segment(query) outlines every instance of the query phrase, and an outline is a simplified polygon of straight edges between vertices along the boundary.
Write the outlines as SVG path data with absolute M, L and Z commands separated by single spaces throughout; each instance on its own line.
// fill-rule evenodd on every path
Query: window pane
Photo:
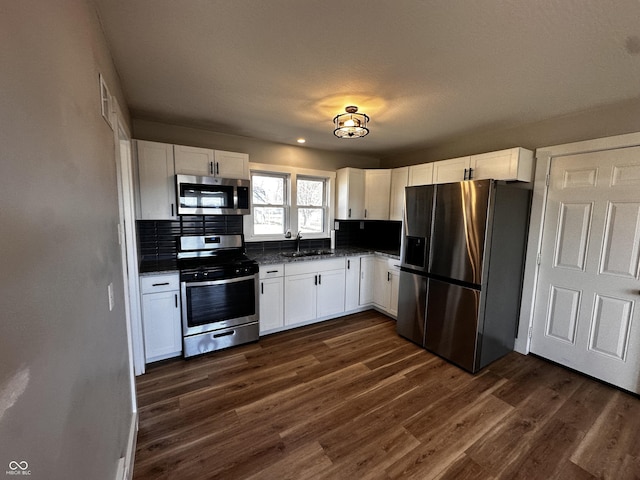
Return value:
M 324 206 L 324 197 L 323 193 L 324 181 L 320 180 L 308 180 L 298 179 L 297 184 L 297 204 L 305 206 Z
M 298 226 L 300 231 L 305 232 L 323 232 L 323 208 L 298 208 Z
M 253 203 L 257 205 L 284 205 L 284 193 L 285 179 L 282 177 L 267 176 L 259 175 L 253 175 L 252 178 Z
M 254 206 L 253 217 L 254 215 L 254 234 L 285 234 L 284 221 L 285 217 L 284 212 L 284 208 L 270 207 L 258 207 Z

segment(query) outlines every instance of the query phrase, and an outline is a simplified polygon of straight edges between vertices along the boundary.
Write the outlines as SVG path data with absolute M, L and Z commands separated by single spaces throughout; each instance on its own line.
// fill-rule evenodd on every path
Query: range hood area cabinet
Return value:
M 174 145 L 175 168 L 176 174 L 181 174 L 203 176 L 213 176 L 221 178 L 240 179 L 249 179 L 248 158 L 248 154 L 208 149 L 204 148 L 179 145 Z
M 533 152 L 520 147 L 510 149 L 433 162 L 432 184 L 436 184 L 471 180 L 492 179 L 510 181 L 532 182 L 533 173 Z
M 389 202 L 391 191 L 391 169 L 360 169 L 348 167 L 337 170 L 336 185 L 336 219 L 341 220 L 389 220 Z
M 208 149 L 204 148 L 170 144 L 140 140 L 135 140 L 135 161 L 137 165 L 137 177 L 136 202 L 137 220 L 174 220 L 178 218 L 177 213 L 175 175 L 180 174 L 211 175 L 226 178 L 249 179 L 249 154 Z

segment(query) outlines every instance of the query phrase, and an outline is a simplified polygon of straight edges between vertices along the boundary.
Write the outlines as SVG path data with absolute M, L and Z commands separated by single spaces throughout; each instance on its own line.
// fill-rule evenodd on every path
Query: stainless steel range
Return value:
M 180 273 L 182 308 L 183 352 L 185 358 L 257 340 L 259 336 L 258 273 L 258 264 L 244 254 L 243 235 L 209 235 L 180 237 L 180 251 L 178 255 L 178 262 Z

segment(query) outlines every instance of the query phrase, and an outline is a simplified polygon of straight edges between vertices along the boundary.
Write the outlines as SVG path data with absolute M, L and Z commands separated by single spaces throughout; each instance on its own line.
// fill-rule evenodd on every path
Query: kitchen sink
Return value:
M 330 250 L 304 250 L 306 251 L 286 252 L 282 252 L 281 255 L 285 257 L 292 258 L 315 256 L 332 255 L 335 253 Z

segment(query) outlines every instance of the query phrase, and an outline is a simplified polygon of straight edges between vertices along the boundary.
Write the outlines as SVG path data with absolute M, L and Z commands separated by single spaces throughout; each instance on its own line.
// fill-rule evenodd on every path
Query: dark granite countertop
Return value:
M 256 254 L 248 253 L 248 257 L 256 261 L 261 265 L 307 261 L 311 261 L 334 258 L 362 255 L 369 255 L 378 254 L 393 259 L 399 260 L 399 252 L 392 250 L 371 249 L 355 247 L 333 249 L 331 254 L 317 255 L 313 255 L 301 257 L 289 257 L 282 255 L 279 251 L 267 253 L 262 253 Z M 169 273 L 178 273 L 177 261 L 173 260 L 146 260 L 140 263 L 139 272 L 140 276 L 155 275 Z
M 281 254 L 281 252 L 253 254 L 247 255 L 261 265 L 275 264 L 280 263 L 288 263 L 304 261 L 312 261 L 326 259 L 371 254 L 369 255 L 378 254 L 394 259 L 400 259 L 398 251 L 391 251 L 351 247 L 348 248 L 340 248 L 333 250 L 331 254 L 317 255 L 312 255 L 300 257 L 288 257 Z

